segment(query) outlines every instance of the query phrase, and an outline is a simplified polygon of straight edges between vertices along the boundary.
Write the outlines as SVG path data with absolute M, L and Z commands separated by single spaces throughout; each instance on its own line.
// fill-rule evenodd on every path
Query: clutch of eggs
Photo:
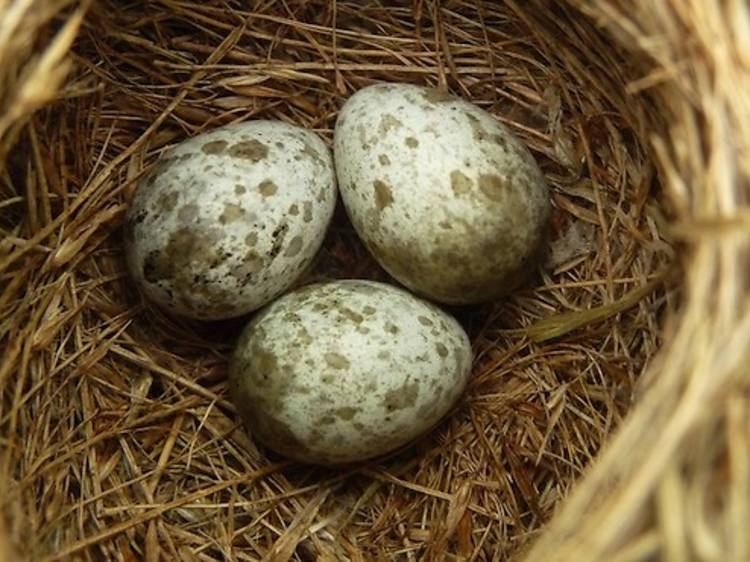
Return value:
M 147 297 L 173 312 L 193 318 L 214 320 L 244 315 L 266 304 L 292 286 L 312 261 L 321 245 L 334 210 L 337 195 L 333 165 L 329 149 L 316 134 L 301 128 L 277 121 L 254 121 L 219 128 L 192 138 L 175 147 L 162 158 L 151 175 L 139 186 L 129 207 L 125 231 L 126 258 L 131 273 Z
M 335 131 L 335 158 L 340 192 L 355 229 L 383 268 L 409 289 L 431 299 L 450 304 L 469 304 L 492 300 L 516 288 L 533 265 L 534 259 L 543 244 L 550 208 L 548 189 L 545 179 L 527 148 L 490 114 L 475 105 L 441 91 L 404 84 L 381 84 L 364 88 L 351 97 L 340 112 Z
M 312 285 L 288 293 L 258 313 L 242 333 L 232 359 L 229 372 L 230 393 L 239 412 L 253 436 L 273 450 L 296 460 L 330 465 L 364 460 L 394 451 L 431 429 L 456 403 L 467 382 L 473 357 L 468 337 L 456 320 L 435 306 L 391 285 L 361 280 L 345 280 Z

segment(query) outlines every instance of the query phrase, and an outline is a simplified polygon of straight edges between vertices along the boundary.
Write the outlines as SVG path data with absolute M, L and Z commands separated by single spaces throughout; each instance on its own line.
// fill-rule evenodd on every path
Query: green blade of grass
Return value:
M 651 293 L 671 276 L 672 270 L 666 269 L 656 274 L 656 276 L 643 286 L 632 290 L 615 302 L 586 310 L 566 312 L 536 322 L 525 330 L 526 335 L 534 342 L 539 343 L 562 336 L 587 325 L 601 321 L 632 308 Z

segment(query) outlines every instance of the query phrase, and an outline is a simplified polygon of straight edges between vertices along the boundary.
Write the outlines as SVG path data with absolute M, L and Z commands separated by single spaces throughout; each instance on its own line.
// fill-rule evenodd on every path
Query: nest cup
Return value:
M 0 376 L 2 433 L 0 551 L 7 560 L 496 560 L 559 561 L 750 560 L 750 439 L 747 190 L 750 171 L 750 17 L 743 2 L 649 2 L 444 1 L 116 2 L 33 0 L 0 6 L 0 155 L 4 163 L 0 192 Z M 141 299 L 126 275 L 121 236 L 125 208 L 139 181 L 168 146 L 213 127 L 254 118 L 279 119 L 315 130 L 330 141 L 337 112 L 353 91 L 381 80 L 444 87 L 492 112 L 529 146 L 551 184 L 554 209 L 549 253 L 527 285 L 502 302 L 452 310 L 470 334 L 477 357 L 467 393 L 454 412 L 429 435 L 387 458 L 337 470 L 296 465 L 258 446 L 241 425 L 226 395 L 226 359 L 243 321 L 206 324 L 171 317 Z M 383 278 L 340 211 L 310 278 Z

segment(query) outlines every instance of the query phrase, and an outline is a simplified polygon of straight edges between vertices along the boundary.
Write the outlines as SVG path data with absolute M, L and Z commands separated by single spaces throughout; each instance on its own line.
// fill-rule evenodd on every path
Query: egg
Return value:
M 260 120 L 222 127 L 187 140 L 166 153 L 151 174 L 138 187 L 129 207 L 125 229 L 125 252 L 130 272 L 147 297 L 175 313 L 198 319 L 216 320 L 244 315 L 268 303 L 295 283 L 313 260 L 322 243 L 336 203 L 337 193 L 331 153 L 324 142 L 313 132 L 281 122 Z
M 410 290 L 434 300 L 451 304 L 471 304 L 493 300 L 516 288 L 528 274 L 544 244 L 546 225 L 551 211 L 547 182 L 529 150 L 504 126 L 483 109 L 443 91 L 404 84 L 379 84 L 359 90 L 342 108 L 335 129 L 334 152 L 339 186 L 346 209 L 357 232 L 384 270 Z
M 242 333 L 230 363 L 229 376 L 230 395 L 246 425 L 258 441 L 281 454 L 300 461 L 330 465 L 359 461 L 392 452 L 428 431 L 456 404 L 469 378 L 472 356 L 469 339 L 457 321 L 445 312 L 397 287 L 365 280 L 342 280 L 311 285 L 287 294 L 261 311 Z

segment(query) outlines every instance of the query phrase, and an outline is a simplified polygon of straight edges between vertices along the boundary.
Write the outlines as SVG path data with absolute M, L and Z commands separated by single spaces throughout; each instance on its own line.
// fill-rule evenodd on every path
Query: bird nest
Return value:
M 97 2 L 60 0 L 14 0 L 0 6 L 0 230 L 0 376 L 2 437 L 0 547 L 8 560 L 322 560 L 488 560 L 546 561 L 747 560 L 750 556 L 750 423 L 747 194 L 750 176 L 750 20 L 744 3 L 578 1 L 346 0 Z M 243 322 L 201 323 L 170 317 L 141 298 L 125 272 L 120 228 L 132 192 L 163 151 L 183 139 L 224 124 L 258 118 L 279 119 L 315 130 L 330 142 L 337 112 L 352 92 L 380 80 L 444 87 L 490 111 L 529 146 L 553 188 L 552 238 L 545 260 L 528 284 L 500 303 L 452 310 L 471 336 L 476 358 L 468 389 L 458 407 L 431 434 L 387 458 L 336 470 L 294 464 L 259 446 L 240 424 L 226 391 L 227 356 Z M 340 209 L 310 278 L 386 278 L 361 245 Z

